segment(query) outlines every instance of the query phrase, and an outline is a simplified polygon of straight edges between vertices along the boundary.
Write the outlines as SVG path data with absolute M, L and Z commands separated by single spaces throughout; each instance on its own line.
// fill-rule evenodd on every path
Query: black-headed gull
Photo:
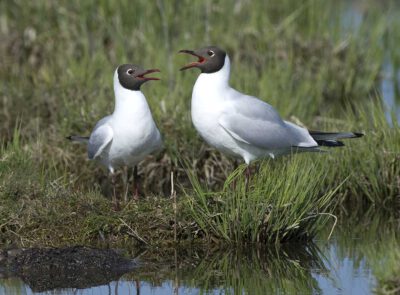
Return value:
M 215 46 L 209 46 L 196 50 L 180 50 L 179 53 L 186 53 L 194 56 L 199 59 L 181 68 L 181 70 L 199 68 L 201 72 L 197 79 L 193 88 L 191 106 L 191 113 L 193 124 L 203 139 L 209 144 L 222 152 L 242 159 L 248 164 L 257 159 L 282 155 L 297 151 L 305 152 L 320 151 L 320 146 L 327 146 L 331 147 L 344 145 L 339 139 L 359 137 L 363 134 L 348 132 L 321 132 L 311 131 L 282 119 L 276 110 L 269 104 L 253 96 L 246 95 L 234 89 L 229 85 L 230 69 L 230 60 L 225 51 Z
M 141 66 L 131 64 L 122 64 L 115 70 L 114 77 L 115 109 L 113 113 L 98 121 L 89 137 L 73 136 L 67 137 L 74 141 L 87 142 L 88 158 L 92 160 L 97 160 L 109 170 L 112 176 L 113 187 L 115 183 L 114 174 L 115 169 L 122 167 L 135 167 L 146 156 L 162 147 L 162 141 L 160 133 L 154 121 L 146 99 L 140 89 L 142 84 L 151 80 L 159 80 L 158 78 L 148 77 L 145 75 L 160 71 L 156 69 L 144 70 Z M 116 202 L 115 187 L 114 188 L 114 202 Z M 136 185 L 135 194 L 136 198 L 138 193 Z

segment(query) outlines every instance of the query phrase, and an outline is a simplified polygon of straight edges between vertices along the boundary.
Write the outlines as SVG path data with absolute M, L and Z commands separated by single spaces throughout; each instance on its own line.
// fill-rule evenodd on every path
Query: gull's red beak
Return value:
M 160 80 L 159 78 L 153 77 L 145 77 L 145 75 L 156 72 L 160 72 L 160 70 L 158 69 L 151 69 L 147 70 L 143 71 L 145 72 L 140 73 L 135 77 L 141 79 L 142 79 L 146 81 L 153 80 Z
M 205 62 L 206 60 L 205 58 L 195 53 L 194 51 L 190 50 L 181 50 L 177 53 L 184 53 L 192 55 L 198 58 L 198 61 L 194 62 L 191 63 L 184 66 L 185 67 L 180 68 L 180 72 L 181 71 L 191 68 L 196 67 L 201 64 Z

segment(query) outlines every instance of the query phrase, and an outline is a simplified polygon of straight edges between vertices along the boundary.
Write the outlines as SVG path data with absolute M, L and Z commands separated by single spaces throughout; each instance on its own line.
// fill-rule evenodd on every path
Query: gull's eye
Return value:
M 214 51 L 210 50 L 206 53 L 211 57 L 213 57 L 215 55 Z
M 127 72 L 127 74 L 132 75 L 135 71 L 132 69 L 128 69 Z

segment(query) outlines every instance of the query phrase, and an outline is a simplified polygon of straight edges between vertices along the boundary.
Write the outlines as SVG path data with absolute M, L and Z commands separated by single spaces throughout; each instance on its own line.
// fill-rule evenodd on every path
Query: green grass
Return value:
M 325 183 L 327 172 L 323 168 L 323 158 L 313 159 L 299 155 L 292 159 L 283 159 L 277 162 L 269 161 L 260 163 L 260 168 L 250 179 L 247 186 L 245 179 L 245 165 L 241 166 L 232 173 L 225 183 L 221 191 L 213 191 L 202 187 L 195 175 L 190 177 L 194 191 L 186 192 L 190 202 L 191 214 L 196 222 L 205 233 L 208 239 L 225 240 L 232 243 L 243 243 L 247 242 L 260 243 L 274 243 L 292 240 L 310 240 L 330 217 L 334 225 L 336 218 L 331 212 L 335 209 L 333 196 L 340 186 L 331 188 L 327 186 L 320 186 Z
M 385 58 L 393 64 L 394 76 L 399 68 L 398 44 L 400 28 L 400 10 L 394 1 L 381 2 L 370 0 L 362 7 L 356 7 L 356 13 L 362 14 L 360 23 L 353 27 L 344 19 L 349 7 L 347 1 L 240 1 L 226 0 L 215 3 L 208 1 L 136 1 L 122 0 L 112 5 L 107 1 L 38 1 L 4 1 L 0 3 L 0 134 L 1 142 L 0 169 L 0 240 L 2 244 L 53 244 L 88 243 L 104 236 L 112 240 L 131 238 L 121 218 L 133 229 L 153 243 L 158 243 L 147 224 L 150 215 L 162 216 L 153 226 L 162 228 L 159 239 L 172 240 L 174 218 L 170 195 L 170 174 L 172 170 L 178 185 L 178 230 L 181 239 L 207 238 L 228 241 L 274 242 L 312 237 L 322 226 L 333 226 L 329 216 L 339 202 L 341 208 L 356 203 L 367 203 L 379 208 L 399 208 L 400 183 L 399 178 L 400 129 L 398 123 L 388 124 L 380 101 L 379 83 Z M 177 54 L 178 49 L 199 47 L 206 44 L 216 44 L 226 49 L 232 60 L 231 84 L 239 90 L 260 97 L 276 107 L 283 117 L 313 129 L 362 131 L 367 135 L 327 154 L 300 155 L 263 163 L 259 172 L 254 175 L 246 193 L 241 168 L 235 170 L 235 162 L 209 147 L 198 136 L 190 121 L 190 103 L 191 89 L 198 73 L 177 71 L 188 58 Z M 71 134 L 89 134 L 96 121 L 113 110 L 112 76 L 117 64 L 132 62 L 151 68 L 160 67 L 162 81 L 146 83 L 143 89 L 165 141 L 166 150 L 145 160 L 140 167 L 146 199 L 138 203 L 122 204 L 121 213 L 111 210 L 106 172 L 95 163 L 87 161 L 85 148 L 68 143 L 64 137 Z M 122 194 L 123 189 L 119 181 L 118 193 Z
M 354 122 L 354 126 L 365 133 L 364 137 L 347 148 L 342 149 L 341 153 L 335 156 L 335 160 L 337 169 L 332 169 L 335 178 L 346 174 L 350 175 L 349 181 L 343 187 L 344 196 L 343 201 L 347 200 L 360 203 L 364 202 L 372 204 L 378 208 L 387 209 L 399 208 L 400 202 L 400 188 L 399 184 L 400 178 L 400 168 L 397 164 L 400 159 L 400 128 L 398 122 L 393 119 L 392 128 L 385 117 L 382 107 L 378 103 L 373 103 L 364 107 L 353 116 L 349 115 L 347 122 L 351 127 L 351 122 Z

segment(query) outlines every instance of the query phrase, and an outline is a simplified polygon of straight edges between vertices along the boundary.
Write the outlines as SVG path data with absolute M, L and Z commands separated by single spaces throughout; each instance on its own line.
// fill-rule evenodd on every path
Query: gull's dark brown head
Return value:
M 122 87 L 131 90 L 140 90 L 141 85 L 146 82 L 150 80 L 160 80 L 159 78 L 151 77 L 146 77 L 145 75 L 156 72 L 160 72 L 160 69 L 150 69 L 146 70 L 141 67 L 137 65 L 131 64 L 124 64 L 117 67 L 118 79 Z
M 198 60 L 189 64 L 188 64 L 180 69 L 180 71 L 195 67 L 200 69 L 202 73 L 213 73 L 219 71 L 223 67 L 225 62 L 226 52 L 223 50 L 215 46 L 209 46 L 194 50 L 180 50 L 179 53 L 184 53 L 192 55 L 198 58 Z

